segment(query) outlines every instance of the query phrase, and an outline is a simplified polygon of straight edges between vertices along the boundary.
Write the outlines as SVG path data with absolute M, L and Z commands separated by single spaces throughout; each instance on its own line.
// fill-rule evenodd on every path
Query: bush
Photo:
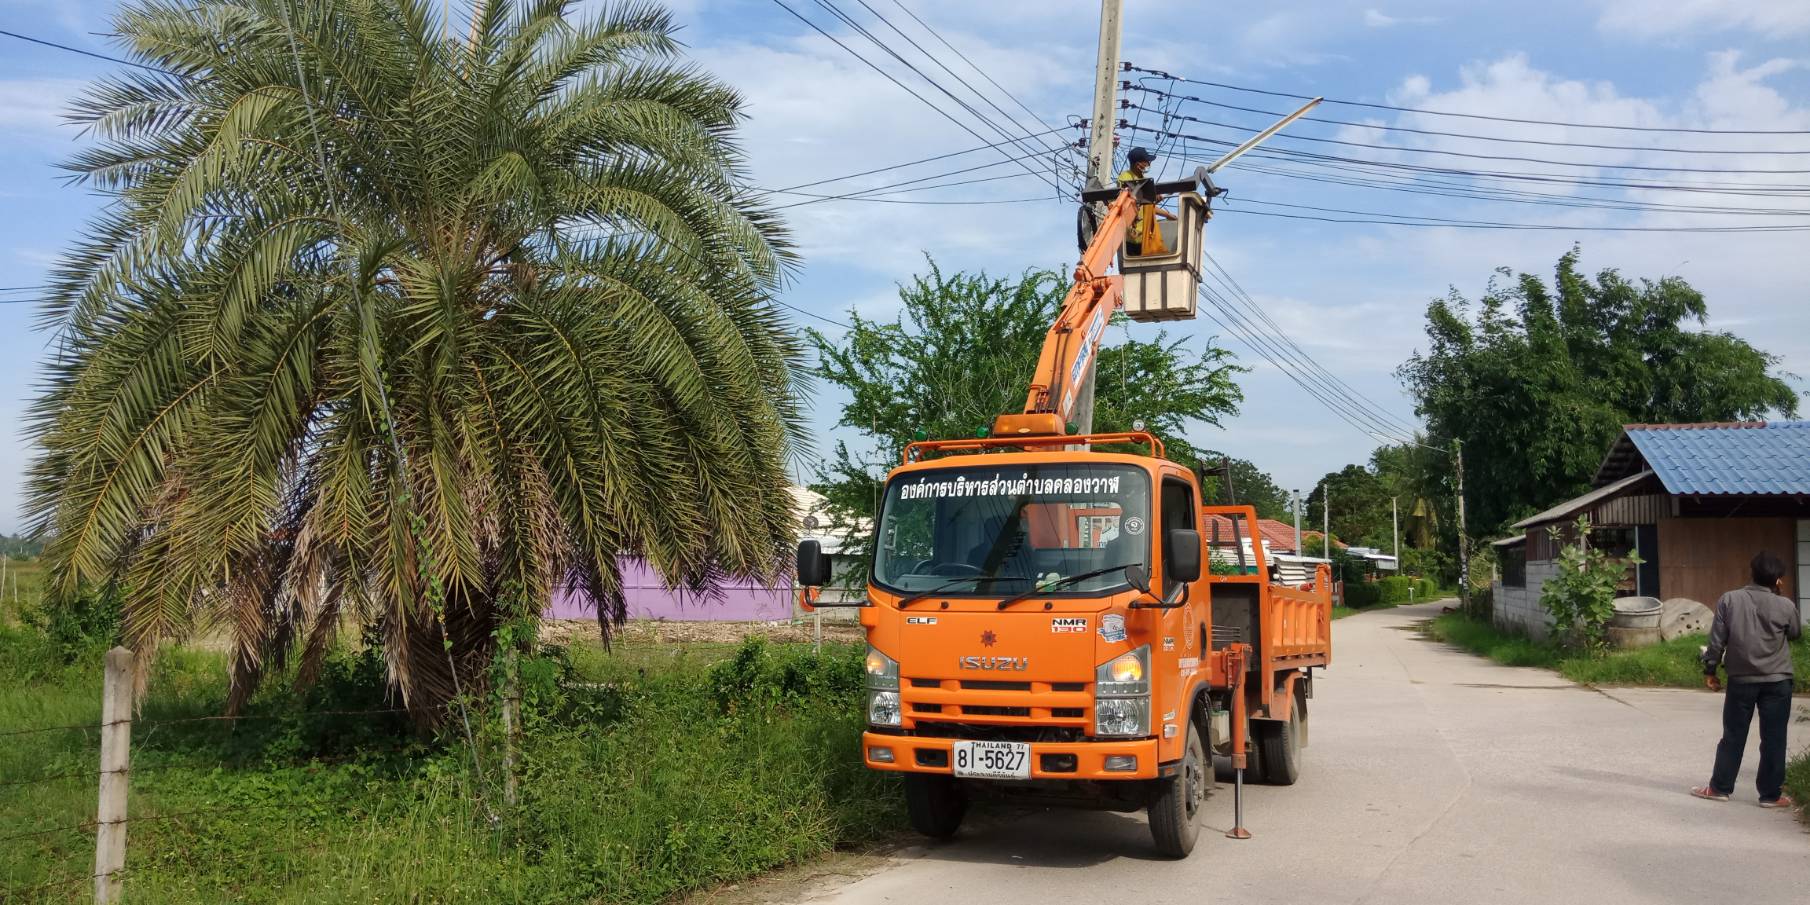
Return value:
M 1375 583 L 1382 603 L 1395 604 L 1408 602 L 1410 596 L 1409 591 L 1412 586 L 1412 580 L 1404 576 L 1394 575 L 1381 578 Z
M 103 651 L 116 644 L 119 636 L 121 595 L 115 586 L 100 590 L 88 590 L 68 600 L 53 604 L 45 599 L 21 613 L 24 623 L 39 633 L 51 652 L 61 663 L 69 664 L 87 655 Z
M 1356 609 L 1376 605 L 1383 601 L 1381 591 L 1375 583 L 1365 582 L 1348 582 L 1344 588 L 1345 606 Z
M 1599 654 L 1606 649 L 1606 627 L 1613 614 L 1613 602 L 1628 562 L 1639 563 L 1638 557 L 1627 561 L 1614 559 L 1589 545 L 1590 523 L 1587 517 L 1580 517 L 1576 523 L 1577 541 L 1561 548 L 1556 574 L 1543 585 L 1541 604 L 1553 617 L 1555 635 L 1562 643 L 1579 645 L 1588 653 Z

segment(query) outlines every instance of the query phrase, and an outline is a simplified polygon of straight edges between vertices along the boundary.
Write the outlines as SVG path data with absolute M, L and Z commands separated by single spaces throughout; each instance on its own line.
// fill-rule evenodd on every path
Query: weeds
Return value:
M 1597 657 L 1584 652 L 1575 653 L 1454 613 L 1443 614 L 1427 624 L 1426 633 L 1431 637 L 1487 657 L 1504 665 L 1552 668 L 1579 684 L 1696 688 L 1703 686 L 1703 672 L 1698 657 L 1706 636 L 1685 636 L 1637 650 L 1611 650 Z M 1810 691 L 1810 638 L 1792 644 L 1792 654 L 1796 669 L 1795 687 L 1798 692 Z
M 151 720 L 218 714 L 225 693 L 222 655 L 168 649 L 158 660 L 143 718 L 133 735 L 132 813 L 194 816 L 134 824 L 128 849 L 127 892 L 136 903 L 375 901 L 650 903 L 893 833 L 904 823 L 896 780 L 865 768 L 859 758 L 861 650 L 844 644 L 814 655 L 807 646 L 751 643 L 703 656 L 624 657 L 586 648 L 544 650 L 522 660 L 523 724 L 519 804 L 504 807 L 493 784 L 475 783 L 461 738 L 419 736 L 401 716 L 309 716 L 324 710 L 387 709 L 381 663 L 374 653 L 339 651 L 305 695 L 273 680 L 250 704 L 251 720 L 151 726 Z M 46 643 L 37 633 L 0 629 L 0 730 L 97 721 L 99 660 L 86 654 L 70 664 L 44 667 L 21 650 Z M 81 876 L 92 867 L 92 834 L 74 829 L 0 847 L 0 890 Z M 0 825 L 23 832 L 92 820 L 94 783 L 86 780 L 0 787 Z M 0 783 L 94 769 L 94 732 L 17 735 L 0 746 Z M 62 901 L 68 889 L 52 889 L 41 901 Z

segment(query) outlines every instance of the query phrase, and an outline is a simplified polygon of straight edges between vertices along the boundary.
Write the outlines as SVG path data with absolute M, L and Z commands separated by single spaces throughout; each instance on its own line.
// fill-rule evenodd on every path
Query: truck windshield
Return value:
M 1130 564 L 1149 565 L 1149 479 L 1142 470 L 1121 464 L 1062 464 L 949 468 L 905 474 L 888 484 L 876 544 L 873 574 L 876 584 L 898 592 L 919 593 L 935 589 L 957 595 L 1005 596 L 1085 572 Z M 1128 586 L 1122 573 L 1114 570 L 1052 589 L 1052 596 L 1094 595 Z

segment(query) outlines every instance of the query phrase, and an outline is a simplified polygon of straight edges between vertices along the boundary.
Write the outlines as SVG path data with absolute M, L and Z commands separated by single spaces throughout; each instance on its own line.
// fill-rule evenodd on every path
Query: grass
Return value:
M 336 653 L 320 683 L 305 696 L 292 693 L 281 675 L 250 704 L 253 719 L 156 725 L 157 721 L 219 714 L 224 694 L 224 661 L 218 653 L 169 649 L 155 663 L 147 702 L 133 733 L 132 816 L 168 816 L 131 825 L 125 888 L 133 903 L 293 903 L 331 901 L 652 903 L 897 832 L 904 822 L 897 782 L 860 765 L 861 651 L 854 646 L 764 645 L 756 643 L 683 653 L 576 645 L 525 662 L 520 802 L 512 808 L 501 801 L 497 726 L 480 706 L 473 713 L 482 780 L 460 735 L 418 735 L 396 715 L 322 716 L 320 711 L 385 709 L 380 658 L 357 650 Z M 0 844 L 0 900 L 59 903 L 80 895 L 94 858 L 92 829 L 64 827 L 93 819 L 97 737 L 92 729 L 10 735 L 0 749 L 0 836 L 49 831 Z M 0 626 L 0 730 L 95 723 L 99 715 L 99 657 L 91 652 L 65 665 L 42 637 Z M 16 782 L 85 773 L 39 783 Z
M 1699 635 L 1685 636 L 1637 650 L 1616 650 L 1599 657 L 1566 652 L 1551 644 L 1449 612 L 1432 620 L 1427 626 L 1427 635 L 1489 658 L 1504 665 L 1551 668 L 1579 684 L 1695 688 L 1703 686 L 1703 673 L 1697 657 L 1707 637 Z M 1792 644 L 1796 691 L 1810 691 L 1810 637 Z

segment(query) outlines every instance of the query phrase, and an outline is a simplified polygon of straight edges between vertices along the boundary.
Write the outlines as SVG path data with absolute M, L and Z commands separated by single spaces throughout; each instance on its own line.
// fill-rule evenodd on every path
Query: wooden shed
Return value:
M 1616 555 L 1638 554 L 1643 564 L 1630 570 L 1622 585 L 1625 593 L 1664 599 L 1687 598 L 1711 605 L 1726 591 L 1746 584 L 1750 559 L 1761 549 L 1776 553 L 1788 563 L 1785 594 L 1799 602 L 1800 619 L 1810 612 L 1810 421 L 1628 425 L 1608 451 L 1591 490 L 1514 525 L 1521 534 L 1495 543 L 1500 569 L 1494 597 L 1497 623 L 1542 636 L 1550 623 L 1539 601 L 1541 587 L 1552 573 L 1560 545 L 1575 540 L 1574 522 L 1582 515 L 1590 518 L 1593 544 Z

